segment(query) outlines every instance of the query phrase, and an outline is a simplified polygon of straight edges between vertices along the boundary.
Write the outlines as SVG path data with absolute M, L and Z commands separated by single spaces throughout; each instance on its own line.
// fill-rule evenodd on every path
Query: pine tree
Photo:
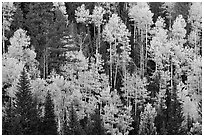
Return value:
M 168 116 L 167 119 L 168 119 L 166 127 L 168 135 L 177 135 L 182 134 L 181 130 L 181 126 L 184 119 L 182 109 L 181 104 L 176 93 L 176 91 L 175 91 L 171 94 L 170 95 L 170 103 L 167 109 Z
M 39 62 L 40 63 L 39 67 L 41 74 L 45 79 L 46 75 L 47 65 L 47 49 L 50 44 L 54 38 L 53 39 L 47 36 L 54 30 L 51 29 L 55 29 L 53 25 L 54 25 L 55 22 L 54 19 L 55 18 L 53 8 L 53 3 L 49 2 L 44 2 L 40 3 L 34 2 L 30 2 L 32 3 L 26 3 L 26 8 L 25 6 L 24 12 L 26 12 L 27 11 L 25 23 L 25 27 L 26 27 L 31 38 L 32 44 L 34 46 L 36 53 L 37 53 L 36 58 Z
M 84 133 L 84 132 L 79 122 L 79 120 L 75 109 L 73 104 L 72 102 L 69 115 L 68 128 L 69 128 L 68 130 L 68 134 L 71 135 L 83 135 Z
M 19 119 L 18 130 L 18 134 L 29 135 L 34 134 L 38 134 L 38 129 L 37 129 L 39 122 L 38 124 L 38 120 L 39 120 L 36 106 L 34 102 L 31 90 L 31 88 L 27 73 L 26 72 L 24 68 L 23 70 L 20 77 L 19 82 L 17 85 L 16 99 L 16 109 L 15 107 L 16 118 Z
M 16 8 L 16 10 L 13 16 L 13 21 L 11 23 L 10 29 L 9 33 L 10 37 L 14 35 L 14 32 L 18 30 L 20 28 L 25 29 L 25 23 L 24 25 L 25 21 L 25 18 L 24 20 L 23 13 L 21 7 L 21 3 L 19 2 L 15 2 L 14 4 Z
M 5 37 L 5 32 L 9 30 L 10 30 L 10 26 L 13 19 L 12 16 L 13 18 L 13 14 L 16 9 L 15 8 L 13 4 L 13 2 L 3 2 L 2 5 L 2 16 L 3 18 L 2 31 L 3 36 L 2 41 L 3 39 L 2 45 L 3 53 L 6 53 L 7 49 L 7 48 L 4 41 L 7 40 L 6 35 Z
M 52 100 L 50 92 L 48 91 L 45 102 L 45 111 L 43 123 L 43 134 L 48 135 L 56 135 L 58 134 L 57 129 L 57 125 L 55 117 L 54 109 L 54 105 Z
M 92 135 L 105 135 L 105 130 L 103 122 L 101 118 L 100 112 L 99 109 L 96 109 L 94 115 L 92 117 L 93 121 L 92 126 L 93 124 L 93 127 L 92 132 L 91 130 Z
M 18 120 L 15 116 L 14 106 L 10 104 L 12 103 L 9 102 L 5 104 L 2 109 L 2 135 L 13 135 L 18 134 L 18 132 L 17 128 L 19 125 L 18 126 L 18 121 L 16 120 Z

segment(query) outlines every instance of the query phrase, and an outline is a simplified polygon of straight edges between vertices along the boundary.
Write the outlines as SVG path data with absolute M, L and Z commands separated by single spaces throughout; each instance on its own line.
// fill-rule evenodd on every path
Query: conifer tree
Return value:
M 45 102 L 45 111 L 43 123 L 43 134 L 48 135 L 56 135 L 58 134 L 57 129 L 57 125 L 55 117 L 54 109 L 54 105 L 52 100 L 51 95 L 49 92 L 50 91 L 48 91 Z
M 2 109 L 2 135 L 13 135 L 18 134 L 18 129 L 17 131 L 18 124 L 17 120 L 15 116 L 14 106 L 9 102 L 5 104 Z
M 2 41 L 3 39 L 2 43 L 3 42 L 2 44 L 3 48 L 3 53 L 6 53 L 6 48 L 7 48 L 4 41 L 8 39 L 6 38 L 5 34 L 5 30 L 6 31 L 10 30 L 10 26 L 13 19 L 13 15 L 15 10 L 16 10 L 15 5 L 14 7 L 13 2 L 3 2 L 2 5 L 2 13 L 3 21 L 2 32 L 3 36 Z
M 16 99 L 16 104 L 15 113 L 19 123 L 18 126 L 18 133 L 16 134 L 29 135 L 34 134 L 38 134 L 38 130 L 37 128 L 39 123 L 38 122 L 39 118 L 38 117 L 37 109 L 32 95 L 31 88 L 27 73 L 26 72 L 24 68 L 23 70 L 20 77 L 19 82 L 17 85 Z
M 167 119 L 168 119 L 166 127 L 168 135 L 177 135 L 182 134 L 181 130 L 181 126 L 184 119 L 182 109 L 181 104 L 176 93 L 176 91 L 175 91 L 171 94 L 170 95 L 170 100 L 171 98 L 170 104 L 167 109 L 168 116 Z
M 87 128 L 92 131 L 89 131 L 89 134 L 94 135 L 105 135 L 105 133 L 106 135 L 104 126 L 101 115 L 100 116 L 100 112 L 98 108 L 96 108 L 94 113 L 91 117 L 90 120 L 91 118 L 91 122 L 88 122 L 90 123 L 86 126 L 90 126 Z M 90 127 L 92 128 L 89 128 Z
M 26 29 L 24 28 L 25 26 L 25 20 L 23 14 L 23 12 L 21 8 L 21 3 L 19 2 L 15 2 L 14 4 L 16 8 L 16 10 L 13 16 L 13 21 L 11 23 L 9 34 L 11 36 L 13 36 L 14 32 L 18 30 L 19 28 Z
M 71 107 L 69 113 L 68 129 L 68 134 L 71 135 L 80 135 L 84 134 L 84 132 L 79 122 L 79 120 L 75 109 L 73 104 L 72 102 Z

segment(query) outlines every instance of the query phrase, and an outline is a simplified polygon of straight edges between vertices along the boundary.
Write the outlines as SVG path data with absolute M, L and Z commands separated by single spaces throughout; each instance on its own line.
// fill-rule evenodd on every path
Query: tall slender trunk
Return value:
M 109 50 L 110 54 L 110 90 L 112 87 L 112 50 L 111 41 L 110 43 L 110 52 Z
M 3 51 L 2 49 L 3 53 L 6 53 L 5 40 L 5 36 L 4 32 L 5 34 L 4 25 L 2 25 L 2 31 L 3 35 L 2 40 L 3 38 L 3 44 L 2 42 L 3 46 L 2 44 L 3 47 Z
M 144 75 L 144 55 L 143 51 L 144 53 L 143 41 L 143 37 L 142 30 L 140 34 L 141 34 L 141 44 L 142 42 L 141 47 L 141 76 L 143 79 Z
M 140 76 L 142 76 L 142 45 L 141 43 L 140 52 Z M 140 40 L 141 42 L 142 40 L 142 39 L 141 36 L 142 38 L 141 34 L 141 30 L 139 30 Z
M 171 83 L 171 94 L 173 91 L 173 69 L 172 56 L 171 57 L 170 67 L 171 73 L 170 72 L 171 75 L 171 79 L 170 77 Z
M 146 38 L 145 41 L 146 45 L 145 49 L 146 47 L 145 52 L 145 63 L 144 68 L 147 72 L 147 48 L 148 50 L 147 45 L 147 23 L 146 25 Z
M 46 46 L 44 50 L 43 63 L 43 67 L 44 65 L 43 72 L 43 78 L 46 79 Z
M 116 86 L 117 73 L 118 65 L 118 60 L 117 58 L 116 65 L 115 77 L 114 84 L 114 90 Z
M 100 43 L 100 24 L 98 27 L 98 51 L 99 53 Z
M 197 37 L 196 39 L 197 35 L 197 30 L 195 30 L 195 41 L 194 46 L 195 44 L 194 51 L 195 49 L 194 53 L 195 51 L 195 57 L 194 58 L 198 57 L 197 56 Z
M 125 86 L 124 84 L 125 88 L 125 92 L 127 96 L 127 105 L 129 108 L 129 97 L 127 87 L 127 76 L 126 67 L 126 63 L 124 53 L 123 54 L 123 65 L 122 63 L 123 67 L 124 76 Z
M 125 83 L 126 89 L 125 87 L 126 90 L 127 98 L 128 108 L 129 106 L 129 96 L 127 88 L 127 74 L 126 76 L 127 72 L 126 74 L 126 68 L 124 68 L 125 70 L 125 79 L 126 83 L 125 81 L 126 85 Z
M 98 27 L 98 43 L 96 43 L 96 63 L 98 63 L 98 56 L 100 45 L 100 24 Z
M 94 39 L 95 37 L 95 24 L 94 26 Z
M 116 45 L 116 39 L 114 41 L 115 41 L 115 43 L 114 43 L 114 58 L 116 58 L 116 55 L 117 53 L 116 52 L 117 52 L 117 48 L 116 47 L 117 45 Z M 114 84 L 116 79 L 113 79 L 113 84 Z M 113 85 L 113 88 L 115 89 L 115 85 Z M 115 72 L 116 74 L 117 72 Z M 113 76 L 113 74 L 112 75 Z M 117 62 L 116 62 L 117 63 Z M 117 64 L 116 65 L 117 65 Z M 112 72 L 113 73 L 113 72 Z
M 135 97 L 135 115 L 136 117 L 137 109 L 137 93 L 138 89 L 137 84 L 136 82 L 136 86 Z
M 45 56 L 46 66 L 46 74 L 45 72 L 47 78 L 48 72 L 48 48 L 46 48 L 46 53 L 45 51 L 46 58 Z
M 172 16 L 170 11 L 169 25 L 169 30 L 171 30 L 171 20 Z
M 134 22 L 134 30 L 133 37 L 134 49 L 135 51 L 136 43 L 136 24 Z M 134 56 L 135 58 L 135 55 Z

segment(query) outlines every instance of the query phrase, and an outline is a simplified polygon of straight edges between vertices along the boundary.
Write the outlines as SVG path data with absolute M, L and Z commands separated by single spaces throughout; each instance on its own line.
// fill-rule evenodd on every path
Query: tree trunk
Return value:
M 110 54 L 110 91 L 112 87 L 112 47 L 110 42 L 110 52 L 109 50 Z
M 146 26 L 146 44 L 145 57 L 145 63 L 144 68 L 147 72 L 146 68 L 147 70 L 147 23 Z
M 3 45 L 3 51 L 2 49 L 3 53 L 6 53 L 5 40 L 5 36 L 4 32 L 5 34 L 4 25 L 2 25 L 2 31 L 3 35 L 2 40 L 3 38 L 3 43 L 2 47 Z
M 171 93 L 173 93 L 173 67 L 172 58 L 171 56 L 170 68 L 171 66 L 170 70 L 171 68 L 171 74 L 170 72 L 171 75 L 171 79 L 170 77 L 171 83 Z
M 46 51 L 46 46 L 44 50 L 43 63 L 43 67 L 44 65 L 43 72 L 43 78 L 46 79 L 46 53 L 45 55 Z
M 116 86 L 117 73 L 118 65 L 118 60 L 117 58 L 116 65 L 115 77 L 114 84 L 114 90 Z
M 137 84 L 136 82 L 136 86 L 135 99 L 135 115 L 136 117 L 137 109 Z
M 197 56 L 197 37 L 196 39 L 197 35 L 197 31 L 195 29 L 195 44 L 194 51 L 195 49 L 194 53 L 195 51 L 195 57 L 194 58 L 198 57 Z

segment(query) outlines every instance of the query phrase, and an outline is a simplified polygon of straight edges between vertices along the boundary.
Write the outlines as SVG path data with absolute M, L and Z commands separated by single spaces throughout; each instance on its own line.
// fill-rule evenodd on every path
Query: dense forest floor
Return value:
M 8 135 L 126 135 L 202 135 L 202 3 L 195 2 L 74 2 L 2 2 L 2 16 L 3 20 L 2 27 L 2 135 Z

